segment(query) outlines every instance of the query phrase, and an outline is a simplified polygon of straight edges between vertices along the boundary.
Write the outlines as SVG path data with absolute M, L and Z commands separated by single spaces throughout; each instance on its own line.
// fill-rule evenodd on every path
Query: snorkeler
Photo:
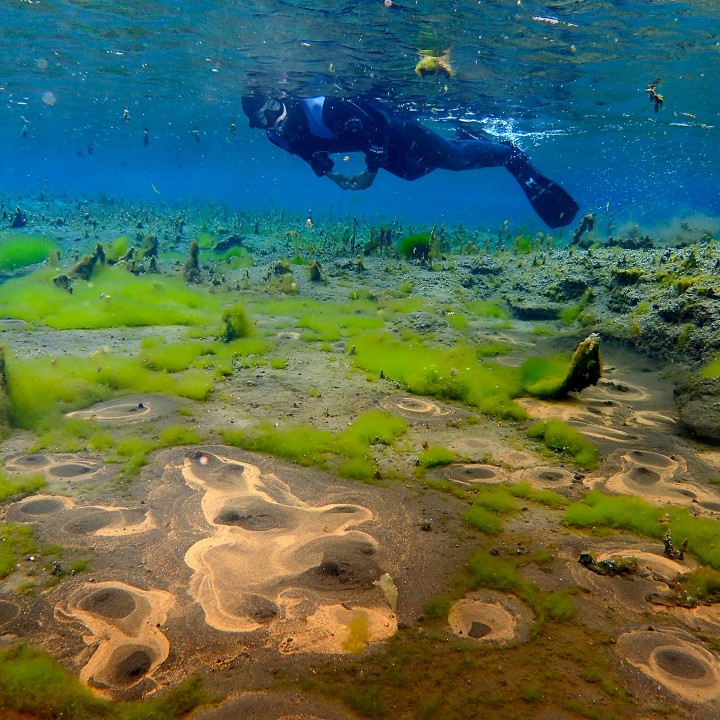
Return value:
M 518 182 L 537 214 L 551 228 L 566 226 L 574 219 L 579 207 L 566 191 L 534 169 L 524 152 L 510 143 L 499 143 L 477 138 L 463 130 L 463 139 L 446 139 L 412 119 L 393 114 L 378 103 L 367 99 L 346 99 L 322 96 L 310 98 L 276 97 L 265 94 L 254 94 L 242 97 L 242 107 L 249 120 L 250 127 L 264 129 L 272 143 L 308 162 L 318 177 L 326 176 L 342 189 L 361 190 L 372 186 L 380 168 L 406 180 L 415 180 L 436 169 L 467 170 L 489 167 L 505 167 Z M 335 172 L 330 153 L 364 152 L 367 169 L 352 177 Z

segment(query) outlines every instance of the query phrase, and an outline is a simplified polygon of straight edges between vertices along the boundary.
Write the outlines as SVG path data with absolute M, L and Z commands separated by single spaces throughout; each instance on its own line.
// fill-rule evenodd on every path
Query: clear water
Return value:
M 261 132 L 249 130 L 240 109 L 241 93 L 254 87 L 280 88 L 295 94 L 371 95 L 416 113 L 438 131 L 452 135 L 459 119 L 472 120 L 499 139 L 515 139 L 545 173 L 563 184 L 579 201 L 583 212 L 597 211 L 602 221 L 633 220 L 650 226 L 693 215 L 720 215 L 720 92 L 720 4 L 715 0 L 557 0 L 545 3 L 522 0 L 402 0 L 388 9 L 382 0 L 269 0 L 172 2 L 160 0 L 3 0 L 0 33 L 0 130 L 4 148 L 0 193 L 7 198 L 31 192 L 82 197 L 109 196 L 164 204 L 182 201 L 226 203 L 237 209 L 283 208 L 332 215 L 353 213 L 368 219 L 395 216 L 418 222 L 459 222 L 488 227 L 505 219 L 542 228 L 512 178 L 501 169 L 454 173 L 439 171 L 411 184 L 383 173 L 370 191 L 347 193 L 314 175 L 303 162 L 270 145 Z M 420 78 L 414 71 L 421 50 L 450 50 L 455 75 Z M 645 88 L 655 80 L 665 102 L 656 114 Z

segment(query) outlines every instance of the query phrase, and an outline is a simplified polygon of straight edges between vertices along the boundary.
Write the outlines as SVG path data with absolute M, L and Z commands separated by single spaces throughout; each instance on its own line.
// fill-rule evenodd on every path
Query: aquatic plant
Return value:
M 711 378 L 720 377 L 720 356 L 717 356 L 711 361 L 700 369 L 700 377 L 703 379 L 707 379 Z
M 423 450 L 418 456 L 418 464 L 424 468 L 429 468 L 452 464 L 456 459 L 456 454 L 444 446 L 434 445 Z
M 236 304 L 224 310 L 222 318 L 225 328 L 222 337 L 223 342 L 229 342 L 251 335 L 254 329 L 254 324 L 247 311 L 241 304 Z
M 145 367 L 154 371 L 165 371 L 171 373 L 178 373 L 190 367 L 193 362 L 203 355 L 213 355 L 212 348 L 202 343 L 185 341 L 180 342 L 168 343 L 162 337 L 155 336 L 144 338 L 141 342 L 141 350 L 139 356 L 140 363 Z
M 264 452 L 296 462 L 303 465 L 335 470 L 348 479 L 370 481 L 378 477 L 378 468 L 369 451 L 372 444 L 389 445 L 396 438 L 405 432 L 406 426 L 402 418 L 378 411 L 368 411 L 357 418 L 351 426 L 337 433 L 320 430 L 308 425 L 277 427 L 264 423 L 249 428 L 220 430 L 225 442 L 251 451 Z
M 546 447 L 552 450 L 568 456 L 580 467 L 587 470 L 592 470 L 597 466 L 599 459 L 597 451 L 592 443 L 584 436 L 570 425 L 559 419 L 551 419 L 534 424 L 528 428 L 527 433 L 530 438 L 542 440 Z
M 522 394 L 517 369 L 478 360 L 472 346 L 458 344 L 450 349 L 431 348 L 417 341 L 409 342 L 399 342 L 389 332 L 365 332 L 354 339 L 351 349 L 354 365 L 380 377 L 399 382 L 410 392 L 420 395 L 430 395 L 453 400 L 460 400 L 479 409 L 484 413 L 503 419 L 524 419 L 527 413 L 512 399 Z
M 168 447 L 199 444 L 203 442 L 203 437 L 195 428 L 182 425 L 174 425 L 162 429 L 160 433 L 158 443 L 160 447 Z
M 37 539 L 33 528 L 27 525 L 13 524 L 0 520 L 0 579 L 5 578 L 16 569 L 17 564 L 22 557 L 35 554 L 38 550 Z
M 643 536 L 654 538 L 660 542 L 668 531 L 675 538 L 688 538 L 688 550 L 702 561 L 716 569 L 720 569 L 720 521 L 709 518 L 693 517 L 687 508 L 671 506 L 657 507 L 638 497 L 628 496 L 610 496 L 594 489 L 586 495 L 582 502 L 572 504 L 565 511 L 564 519 L 568 525 L 576 527 L 599 527 L 604 526 L 622 530 L 631 531 Z
M 491 535 L 497 535 L 503 528 L 502 522 L 497 513 L 485 507 L 478 505 L 470 508 L 465 515 L 465 520 L 467 524 L 484 533 Z
M 425 232 L 407 235 L 399 239 L 397 246 L 398 255 L 407 260 L 413 259 L 417 260 L 426 261 L 430 258 L 433 246 L 431 235 L 430 233 Z
M 181 373 L 158 372 L 147 368 L 136 358 L 112 354 L 108 351 L 95 353 L 83 357 L 67 355 L 57 357 L 7 358 L 8 393 L 12 406 L 13 425 L 28 428 L 41 428 L 55 423 L 61 413 L 86 407 L 125 392 L 157 392 L 200 400 L 205 399 L 213 386 L 213 380 L 209 373 L 198 369 L 191 369 Z
M 57 253 L 58 249 L 56 244 L 49 238 L 41 236 L 12 233 L 0 235 L 0 270 L 10 272 L 43 262 L 49 258 L 51 253 Z
M 18 645 L 0 651 L 0 707 L 23 716 L 42 718 L 62 718 L 66 720 L 102 720 L 112 716 L 118 720 L 176 720 L 185 716 L 207 700 L 199 678 L 193 677 L 165 694 L 149 701 L 121 702 L 99 697 L 77 679 L 58 662 L 43 650 Z
M 40 490 L 47 484 L 45 480 L 41 475 L 23 476 L 8 475 L 0 469 L 0 503 L 12 496 L 32 494 Z
M 134 275 L 117 266 L 104 266 L 94 272 L 92 283 L 76 282 L 72 294 L 52 285 L 53 268 L 42 268 L 22 278 L 14 278 L 0 286 L 0 312 L 5 316 L 45 325 L 59 329 L 91 329 L 130 326 L 184 325 L 213 325 L 221 312 L 221 302 L 219 298 L 201 289 L 187 288 L 180 279 L 154 275 Z

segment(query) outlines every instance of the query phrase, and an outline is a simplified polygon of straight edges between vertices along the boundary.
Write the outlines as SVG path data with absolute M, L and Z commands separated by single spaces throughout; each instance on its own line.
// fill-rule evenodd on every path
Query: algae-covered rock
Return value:
M 602 375 L 602 366 L 599 335 L 593 333 L 580 343 L 574 352 L 569 362 L 557 357 L 533 357 L 525 361 L 521 367 L 522 387 L 531 395 L 547 398 L 557 398 L 565 396 L 570 392 L 577 392 L 597 383 Z
M 189 251 L 189 257 L 185 264 L 183 274 L 186 282 L 200 283 L 201 277 L 199 263 L 199 245 L 196 241 L 190 242 Z
M 720 443 L 720 377 L 712 377 L 700 380 L 691 380 L 685 384 L 678 387 L 674 391 L 680 422 L 696 436 L 701 439 L 715 443 Z
M 8 396 L 7 387 L 7 380 L 5 364 L 5 348 L 0 345 L 0 438 L 4 437 L 9 433 L 10 425 L 10 418 L 11 404 Z

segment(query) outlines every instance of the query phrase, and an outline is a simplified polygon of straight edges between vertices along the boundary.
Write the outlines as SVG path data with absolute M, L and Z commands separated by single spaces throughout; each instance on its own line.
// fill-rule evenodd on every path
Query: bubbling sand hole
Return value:
M 701 646 L 692 636 L 673 630 L 634 630 L 625 633 L 618 638 L 616 647 L 619 654 L 650 678 L 685 700 L 694 703 L 704 703 L 720 699 L 720 658 L 714 653 Z
M 384 398 L 380 404 L 382 408 L 410 419 L 425 420 L 447 419 L 456 414 L 456 409 L 439 404 L 425 398 L 414 396 L 405 396 L 400 398 L 392 397 Z
M 136 423 L 141 421 L 154 420 L 171 414 L 176 409 L 176 401 L 172 398 L 159 395 L 132 395 L 100 403 L 82 410 L 67 413 L 67 417 L 84 419 L 106 424 L 119 425 Z
M 152 674 L 168 657 L 170 644 L 160 629 L 175 601 L 170 593 L 159 590 L 144 590 L 119 582 L 86 583 L 70 597 L 66 607 L 56 607 L 55 614 L 59 621 L 79 621 L 90 631 L 84 640 L 89 647 L 97 646 L 80 673 L 80 680 L 98 689 L 127 689 L 143 682 L 143 692 L 150 692 L 156 687 Z
M 454 604 L 449 611 L 448 622 L 452 631 L 458 636 L 468 638 L 484 644 L 503 645 L 527 641 L 533 622 L 533 613 L 514 597 L 486 591 L 468 594 Z
M 194 450 L 185 456 L 182 473 L 187 485 L 202 493 L 201 510 L 211 534 L 189 547 L 184 560 L 193 571 L 189 592 L 203 608 L 207 624 L 221 631 L 246 633 L 263 630 L 280 642 L 280 652 L 346 652 L 348 639 L 353 632 L 365 642 L 381 641 L 396 631 L 396 617 L 373 584 L 383 572 L 376 559 L 377 541 L 366 532 L 355 528 L 374 520 L 372 512 L 363 506 L 348 504 L 310 505 L 295 495 L 287 484 L 271 473 L 264 473 L 255 465 L 203 450 Z

